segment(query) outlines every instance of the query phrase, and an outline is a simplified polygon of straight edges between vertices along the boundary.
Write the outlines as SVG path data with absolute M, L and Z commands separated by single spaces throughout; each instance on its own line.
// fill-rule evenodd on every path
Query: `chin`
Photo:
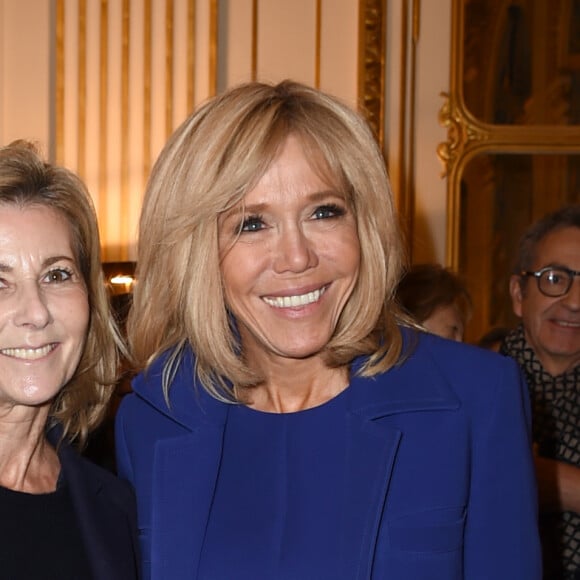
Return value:
M 24 385 L 20 388 L 18 404 L 19 403 L 26 406 L 37 407 L 41 407 L 47 405 L 51 405 L 54 400 L 57 396 L 61 389 L 61 385 L 45 385 L 36 383 Z
M 301 359 L 305 359 L 319 355 L 327 346 L 328 342 L 324 342 L 324 343 L 312 345 L 313 344 L 298 346 L 288 347 L 279 351 L 281 355 L 287 358 Z

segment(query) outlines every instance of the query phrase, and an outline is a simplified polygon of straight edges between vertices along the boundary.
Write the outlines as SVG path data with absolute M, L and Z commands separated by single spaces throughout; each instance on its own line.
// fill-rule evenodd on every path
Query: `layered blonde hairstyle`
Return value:
M 133 307 L 128 320 L 128 336 L 139 370 L 146 369 L 163 351 L 172 351 L 163 373 L 166 396 L 182 348 L 189 345 L 196 354 L 196 376 L 209 393 L 222 400 L 234 400 L 233 387 L 237 389 L 258 384 L 262 378 L 246 366 L 223 290 L 218 243 L 218 216 L 242 201 L 276 158 L 289 135 L 298 137 L 315 170 L 342 193 L 356 216 L 361 255 L 360 276 L 324 354 L 330 366 L 349 365 L 359 354 L 369 356 L 358 372 L 367 376 L 386 370 L 399 360 L 403 342 L 398 325 L 402 318 L 392 298 L 403 263 L 403 246 L 382 153 L 364 119 L 337 99 L 300 83 L 285 81 L 275 86 L 256 82 L 238 86 L 210 100 L 186 120 L 169 139 L 154 166 L 146 190 L 140 223 L 137 276 Z
M 90 320 L 81 359 L 75 373 L 69 382 L 64 385 L 52 403 L 49 414 L 49 427 L 56 422 L 62 424 L 62 436 L 83 446 L 90 431 L 101 422 L 114 389 L 117 376 L 119 352 L 124 348 L 110 311 L 108 297 L 103 277 L 100 255 L 100 245 L 96 214 L 89 194 L 83 182 L 69 170 L 43 162 L 33 144 L 23 141 L 16 141 L 0 149 L 0 209 L 7 205 L 22 207 L 46 207 L 52 209 L 64 218 L 70 230 L 73 254 L 81 273 L 88 297 Z

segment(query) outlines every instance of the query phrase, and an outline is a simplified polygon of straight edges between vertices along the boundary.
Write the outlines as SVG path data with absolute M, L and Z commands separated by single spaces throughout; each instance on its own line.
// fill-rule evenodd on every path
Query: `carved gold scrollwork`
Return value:
M 359 57 L 359 86 L 358 90 L 360 104 L 381 146 L 384 138 L 383 122 L 384 114 L 384 74 L 385 52 L 385 0 L 361 0 L 359 7 L 359 16 L 360 20 L 359 27 L 360 34 Z
M 447 129 L 448 140 L 439 144 L 436 151 L 438 156 L 444 167 L 441 177 L 448 177 L 450 168 L 455 162 L 459 154 L 460 155 L 464 145 L 465 139 L 462 122 L 460 118 L 453 116 L 450 100 L 450 95 L 442 91 L 441 95 L 445 100 L 439 112 L 438 118 L 441 125 Z
M 480 145 L 489 139 L 489 133 L 470 123 L 462 113 L 460 108 L 455 104 L 449 93 L 442 92 L 440 96 L 444 97 L 444 102 L 439 112 L 438 118 L 441 125 L 447 129 L 447 141 L 439 144 L 437 148 L 437 154 L 444 167 L 442 177 L 447 177 L 451 172 L 458 159 L 461 158 L 470 147 L 476 144 Z

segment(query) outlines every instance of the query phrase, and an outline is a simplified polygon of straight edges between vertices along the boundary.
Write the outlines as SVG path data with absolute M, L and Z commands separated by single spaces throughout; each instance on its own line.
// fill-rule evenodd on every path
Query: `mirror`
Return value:
M 580 0 L 471 0 L 466 0 L 464 12 L 462 89 L 466 107 L 474 117 L 488 124 L 533 125 L 572 125 L 580 123 Z
M 447 129 L 447 141 L 439 145 L 438 154 L 443 164 L 448 186 L 446 263 L 465 278 L 474 301 L 474 314 L 466 332 L 466 340 L 473 343 L 494 326 L 512 326 L 517 322 L 512 314 L 507 282 L 518 240 L 525 228 L 546 213 L 568 203 L 580 203 L 580 39 L 580 0 L 452 0 L 451 76 L 450 87 L 440 113 L 440 121 Z

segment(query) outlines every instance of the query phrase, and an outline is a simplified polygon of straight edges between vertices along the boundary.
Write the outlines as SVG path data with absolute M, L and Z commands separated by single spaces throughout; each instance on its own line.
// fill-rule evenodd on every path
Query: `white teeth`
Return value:
M 278 297 L 264 297 L 263 300 L 269 305 L 276 308 L 287 308 L 304 306 L 318 301 L 326 289 L 326 287 L 301 295 Z
M 32 349 L 20 348 L 16 348 L 0 349 L 0 353 L 7 356 L 20 359 L 29 360 L 35 360 L 43 357 L 53 350 L 54 346 L 52 345 L 47 345 L 40 348 Z
M 561 326 L 572 327 L 577 328 L 575 327 L 580 327 L 580 322 L 558 321 Z

